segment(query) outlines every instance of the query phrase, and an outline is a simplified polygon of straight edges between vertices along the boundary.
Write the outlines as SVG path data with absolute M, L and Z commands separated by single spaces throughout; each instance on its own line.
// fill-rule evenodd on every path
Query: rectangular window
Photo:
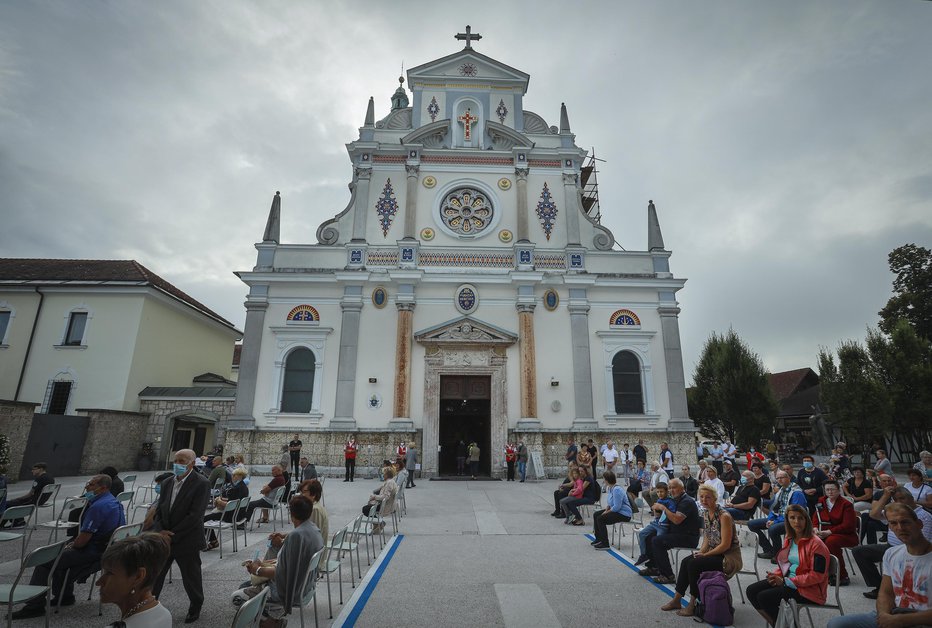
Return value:
M 5 339 L 11 316 L 11 311 L 0 311 L 0 344 L 3 344 Z
M 81 346 L 83 339 L 87 318 L 87 313 L 77 312 L 73 312 L 70 316 L 66 337 L 64 343 L 67 346 Z
M 47 413 L 55 415 L 62 415 L 66 414 L 72 385 L 71 381 L 58 381 L 52 383 L 52 388 Z

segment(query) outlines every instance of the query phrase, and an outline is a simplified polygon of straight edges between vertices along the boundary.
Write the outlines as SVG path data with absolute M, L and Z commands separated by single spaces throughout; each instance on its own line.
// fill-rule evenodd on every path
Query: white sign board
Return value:
M 542 459 L 542 452 L 538 451 L 531 451 L 531 461 L 532 469 L 537 479 L 539 480 L 547 478 Z

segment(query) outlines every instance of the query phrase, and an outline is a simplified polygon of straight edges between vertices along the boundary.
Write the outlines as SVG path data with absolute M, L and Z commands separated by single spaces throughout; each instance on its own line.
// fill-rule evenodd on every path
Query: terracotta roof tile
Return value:
M 770 386 L 777 401 L 779 402 L 796 393 L 818 383 L 818 375 L 810 368 L 807 367 L 788 371 L 770 374 L 768 376 Z M 803 384 L 809 384 L 804 387 Z

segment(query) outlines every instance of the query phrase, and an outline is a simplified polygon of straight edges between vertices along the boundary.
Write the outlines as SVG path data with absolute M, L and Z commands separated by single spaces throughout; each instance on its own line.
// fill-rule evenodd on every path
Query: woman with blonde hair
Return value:
M 718 502 L 718 494 L 712 486 L 703 484 L 699 486 L 697 495 L 699 503 L 704 510 L 703 542 L 698 551 L 687 557 L 681 562 L 673 599 L 660 608 L 665 611 L 677 610 L 677 614 L 683 616 L 693 616 L 698 598 L 700 576 L 705 572 L 716 571 L 723 572 L 726 578 L 730 578 L 743 567 L 738 536 L 732 516 Z M 681 601 L 688 587 L 691 599 L 685 608 L 681 608 Z

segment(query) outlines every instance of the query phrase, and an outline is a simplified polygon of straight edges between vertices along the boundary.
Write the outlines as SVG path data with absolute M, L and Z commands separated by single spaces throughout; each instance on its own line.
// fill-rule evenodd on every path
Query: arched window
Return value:
M 632 351 L 619 351 L 612 360 L 612 377 L 614 396 L 615 414 L 644 414 L 640 362 Z
M 286 359 L 280 411 L 291 413 L 309 413 L 312 408 L 314 381 L 315 377 L 316 361 L 314 353 L 309 349 L 301 347 L 291 352 Z

